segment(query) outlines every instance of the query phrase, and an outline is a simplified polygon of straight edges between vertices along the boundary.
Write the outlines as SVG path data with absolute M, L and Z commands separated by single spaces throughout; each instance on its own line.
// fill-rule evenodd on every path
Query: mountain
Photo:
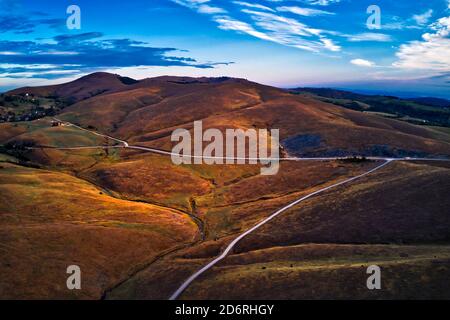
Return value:
M 98 95 L 123 89 L 128 85 L 137 82 L 135 80 L 117 75 L 103 72 L 98 72 L 83 77 L 71 82 L 60 85 L 56 85 L 39 87 L 26 87 L 13 90 L 6 93 L 6 95 L 22 95 L 27 94 L 42 97 L 54 97 L 65 100 L 71 104 Z
M 86 127 L 91 127 L 137 144 L 171 150 L 170 135 L 175 128 L 192 129 L 194 120 L 202 120 L 204 129 L 215 128 L 222 130 L 229 128 L 270 128 L 280 129 L 282 145 L 289 154 L 301 156 L 342 156 L 358 154 L 369 156 L 411 156 L 450 155 L 449 137 L 443 132 L 370 113 L 366 111 L 395 112 L 399 115 L 408 114 L 412 118 L 418 114 L 435 119 L 439 114 L 444 122 L 450 120 L 446 115 L 450 110 L 442 109 L 440 113 L 432 107 L 426 107 L 392 97 L 367 96 L 329 89 L 292 90 L 288 91 L 251 82 L 244 79 L 226 78 L 197 78 L 165 76 L 137 81 L 106 73 L 95 73 L 69 83 L 49 87 L 23 88 L 12 91 L 7 95 L 30 93 L 36 97 L 50 95 L 71 103 L 57 112 L 61 119 L 72 121 Z M 313 95 L 297 94 L 303 92 L 313 93 Z
M 394 161 L 375 171 L 381 161 L 281 161 L 278 174 L 270 176 L 260 175 L 260 165 L 175 165 L 169 156 L 127 148 L 112 148 L 117 142 L 94 133 L 98 131 L 127 141 L 130 145 L 172 149 L 170 135 L 177 127 L 192 130 L 193 121 L 202 119 L 204 129 L 253 128 L 280 129 L 283 155 L 315 156 L 350 155 L 450 157 L 450 128 L 413 124 L 410 120 L 373 111 L 364 96 L 345 92 L 327 91 L 338 100 L 303 91 L 290 91 L 232 78 L 159 77 L 137 80 L 104 73 L 96 73 L 69 83 L 48 87 L 17 89 L 3 96 L 8 113 L 20 110 L 30 117 L 38 105 L 43 108 L 58 102 L 58 108 L 49 109 L 60 118 L 88 129 L 55 123 L 51 117 L 38 115 L 36 120 L 0 122 L 0 242 L 3 246 L 0 270 L 0 298 L 69 299 L 167 299 L 188 277 L 218 256 L 235 239 L 273 213 L 308 195 L 316 194 L 287 210 L 241 240 L 220 263 L 193 282 L 180 298 L 262 299 L 373 298 L 431 298 L 448 299 L 450 295 L 446 281 L 450 274 L 449 217 L 449 163 L 440 161 Z M 65 269 L 75 262 L 83 269 L 83 290 L 66 290 Z M 374 264 L 383 269 L 383 290 L 366 290 L 367 267 Z M 405 111 L 408 105 L 393 97 L 372 97 L 374 101 L 393 109 L 402 104 Z

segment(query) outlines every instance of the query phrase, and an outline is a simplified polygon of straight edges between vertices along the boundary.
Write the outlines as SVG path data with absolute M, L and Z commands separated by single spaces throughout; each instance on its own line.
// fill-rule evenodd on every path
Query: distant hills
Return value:
M 296 88 L 289 91 L 299 94 L 307 94 L 312 95 L 318 99 L 354 110 L 365 112 L 375 112 L 381 115 L 421 125 L 425 124 L 430 125 L 450 127 L 450 100 L 428 97 L 401 99 L 393 96 L 375 95 L 365 95 L 346 91 L 327 88 Z
M 430 106 L 441 107 L 450 108 L 450 100 L 438 98 L 428 97 L 420 97 L 418 98 L 414 98 L 406 99 L 417 103 L 426 105 Z
M 30 101 L 40 101 L 39 108 L 50 108 L 49 115 L 57 114 L 60 118 L 125 139 L 133 143 L 166 149 L 171 149 L 170 136 L 173 130 L 181 127 L 191 130 L 194 121 L 203 119 L 204 129 L 217 128 L 221 130 L 228 128 L 279 128 L 285 153 L 302 156 L 342 156 L 358 154 L 380 156 L 411 156 L 450 155 L 450 138 L 447 132 L 429 126 L 450 126 L 450 107 L 437 105 L 445 102 L 439 99 L 429 99 L 423 102 L 406 100 L 385 96 L 368 96 L 340 90 L 303 88 L 285 90 L 263 85 L 242 79 L 224 77 L 218 78 L 196 78 L 167 76 L 137 80 L 107 73 L 94 73 L 71 82 L 59 85 L 17 89 L 6 93 L 1 98 L 11 100 L 18 99 L 18 103 L 8 105 L 8 112 L 28 112 L 32 121 L 34 109 L 27 109 L 19 101 L 26 101 L 26 105 L 33 105 Z

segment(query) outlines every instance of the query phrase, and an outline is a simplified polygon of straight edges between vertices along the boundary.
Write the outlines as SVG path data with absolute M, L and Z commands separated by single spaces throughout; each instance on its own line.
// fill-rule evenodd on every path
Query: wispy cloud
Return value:
M 248 10 L 242 10 L 243 12 L 248 14 L 254 22 L 256 26 L 264 30 L 264 31 L 274 41 L 281 44 L 305 50 L 318 52 L 324 49 L 332 51 L 339 51 L 341 48 L 323 34 L 327 33 L 322 30 L 313 28 L 297 20 L 271 13 Z
M 423 25 L 427 24 L 430 18 L 432 17 L 433 11 L 434 10 L 430 9 L 421 14 L 415 15 L 413 15 L 412 19 L 415 20 L 418 25 Z
M 221 8 L 213 6 L 208 5 L 204 4 L 206 5 L 202 5 L 198 6 L 197 11 L 200 13 L 209 14 L 213 14 L 226 13 L 227 11 Z
M 302 1 L 311 5 L 327 6 L 331 4 L 338 3 L 342 0 L 304 0 Z
M 432 9 L 430 9 L 420 14 L 413 14 L 410 18 L 406 19 L 402 19 L 397 16 L 385 16 L 384 19 L 387 23 L 383 24 L 381 29 L 388 30 L 392 30 L 415 29 L 422 29 L 426 27 L 434 12 Z
M 356 42 L 368 41 L 383 42 L 388 42 L 392 41 L 392 37 L 390 35 L 379 33 L 362 33 L 358 34 L 350 35 L 345 35 L 349 41 Z
M 246 34 L 260 39 L 277 43 L 283 45 L 313 52 L 328 51 L 340 51 L 342 48 L 327 36 L 332 33 L 325 30 L 314 28 L 295 19 L 283 16 L 278 12 L 287 12 L 293 14 L 304 16 L 333 15 L 333 13 L 327 11 L 309 8 L 303 8 L 295 6 L 280 6 L 275 9 L 259 3 L 240 1 L 233 1 L 232 3 L 240 7 L 240 12 L 246 15 L 246 20 L 234 18 L 231 14 L 226 13 L 225 10 L 217 10 L 217 12 L 209 12 L 212 16 L 212 20 L 218 24 L 218 28 L 225 30 L 231 30 Z M 209 0 L 171 0 L 200 13 L 200 7 L 212 2 Z M 309 4 L 316 4 L 315 0 Z M 280 3 L 283 1 L 270 1 Z
M 308 8 L 304 8 L 295 6 L 280 6 L 282 7 L 277 7 L 277 10 L 281 12 L 288 12 L 299 15 L 304 16 L 311 16 L 330 15 L 334 15 L 335 13 L 322 10 Z
M 38 19 L 31 19 L 26 16 L 10 15 L 6 15 L 4 16 L 0 16 L 0 33 L 4 33 L 11 32 L 18 34 L 27 34 L 31 33 L 39 26 L 46 26 L 52 28 L 57 28 L 65 24 L 65 20 L 61 19 L 52 19 L 48 18 Z
M 171 0 L 171 1 L 183 6 L 187 7 L 191 9 L 195 10 L 200 13 L 207 14 L 213 14 L 226 13 L 226 10 L 222 8 L 215 6 L 210 5 L 211 0 Z
M 275 39 L 262 32 L 256 30 L 248 23 L 233 19 L 229 17 L 225 16 L 215 17 L 215 20 L 218 24 L 220 29 L 225 30 L 231 30 L 241 32 L 255 37 L 264 40 L 272 41 L 276 41 Z
M 342 1 L 340 0 L 292 0 L 290 1 L 301 2 L 309 5 L 316 6 L 328 6 L 332 4 L 336 4 Z M 265 0 L 269 2 L 278 3 L 285 2 L 285 1 L 285 0 Z M 288 2 L 287 0 L 286 1 L 286 2 Z
M 91 32 L 74 35 L 60 35 L 53 38 L 53 42 L 23 41 L 0 41 L 0 60 L 3 64 L 0 68 L 0 77 L 33 77 L 52 78 L 62 74 L 76 74 L 81 72 L 89 72 L 106 68 L 116 68 L 138 66 L 188 66 L 198 68 L 213 68 L 217 63 L 200 63 L 192 58 L 175 56 L 176 48 L 164 48 L 150 47 L 148 43 L 126 39 L 104 39 L 103 33 Z M 46 71 L 42 72 L 43 66 L 47 66 Z
M 274 12 L 275 12 L 275 10 L 267 6 L 261 4 L 245 2 L 241 1 L 233 1 L 233 3 L 241 6 L 251 8 L 263 10 Z

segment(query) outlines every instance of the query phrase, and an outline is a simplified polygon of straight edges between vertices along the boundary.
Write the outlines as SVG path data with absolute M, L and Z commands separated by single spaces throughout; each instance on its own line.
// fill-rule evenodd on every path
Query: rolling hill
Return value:
M 422 126 L 418 126 L 374 114 L 352 110 L 309 96 L 294 94 L 283 90 L 254 83 L 243 79 L 217 78 L 158 77 L 136 81 L 105 73 L 97 73 L 66 84 L 48 87 L 17 89 L 5 95 L 14 95 L 32 92 L 35 96 L 50 95 L 62 100 L 72 102 L 58 112 L 58 116 L 63 119 L 110 134 L 137 144 L 167 149 L 171 149 L 170 134 L 176 128 L 192 129 L 193 120 L 202 120 L 204 128 L 257 128 L 280 129 L 282 143 L 288 153 L 300 156 L 343 156 L 353 154 L 384 156 L 444 156 L 450 154 L 449 136 L 445 133 Z M 415 105 L 397 107 L 402 110 L 408 108 L 415 111 Z M 348 98 L 349 93 L 341 92 L 342 97 Z M 389 101 L 382 104 L 390 105 Z M 395 104 L 390 108 L 397 108 Z
M 404 99 L 391 96 L 357 94 L 352 92 L 326 88 L 296 88 L 288 91 L 294 93 L 312 96 L 317 99 L 344 107 L 353 110 L 375 113 L 389 118 L 393 118 L 420 125 L 439 126 L 450 127 L 450 100 L 427 97 Z
M 55 86 L 17 89 L 2 95 L 19 102 L 26 96 L 43 101 L 59 101 L 62 105 L 54 110 L 57 117 L 90 130 L 81 130 L 73 126 L 53 125 L 51 117 L 45 115 L 31 121 L 13 121 L 0 124 L 0 273 L 9 275 L 0 282 L 0 297 L 100 299 L 133 298 L 165 299 L 190 275 L 215 257 L 238 235 L 290 202 L 319 189 L 368 171 L 378 165 L 377 161 L 282 161 L 277 176 L 261 176 L 258 165 L 174 165 L 169 157 L 120 147 L 117 141 L 93 134 L 96 130 L 136 145 L 171 150 L 170 134 L 177 128 L 192 130 L 193 121 L 202 120 L 204 129 L 253 128 L 280 129 L 283 156 L 365 156 L 450 158 L 450 133 L 446 127 L 426 126 L 364 109 L 372 107 L 361 97 L 339 93 L 330 100 L 316 93 L 294 92 L 233 78 L 160 77 L 136 80 L 106 73 L 95 73 L 72 82 Z M 423 161 L 419 163 L 394 163 L 363 179 L 323 194 L 289 210 L 240 243 L 229 256 L 186 291 L 180 298 L 256 298 L 403 298 L 450 297 L 442 282 L 448 274 L 449 246 L 448 192 L 449 168 L 445 162 Z M 366 275 L 364 265 L 378 263 L 385 267 L 387 290 L 371 295 L 358 285 Z M 64 286 L 65 264 L 80 263 L 87 272 L 87 291 L 77 294 L 69 293 Z M 417 102 L 402 101 L 402 113 L 410 106 L 415 110 Z M 361 109 L 339 105 L 341 100 L 355 102 Z M 91 149 L 56 149 L 76 146 L 103 146 Z M 30 107 L 26 98 L 27 105 L 8 105 L 9 109 Z M 391 107 L 392 97 L 383 97 L 383 103 Z M 430 272 L 437 265 L 441 273 Z M 329 276 L 337 278 L 331 287 Z M 437 106 L 427 106 L 435 114 Z M 28 256 L 31 264 L 20 258 Z

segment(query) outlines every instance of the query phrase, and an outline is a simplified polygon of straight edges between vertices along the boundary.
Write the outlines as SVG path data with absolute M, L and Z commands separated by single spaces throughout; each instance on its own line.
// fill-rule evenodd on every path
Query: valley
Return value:
M 16 89 L 11 95 L 29 93 L 42 98 L 50 96 L 70 102 L 54 116 L 27 121 L 0 123 L 0 246 L 1 298 L 150 299 L 168 299 L 195 273 L 225 252 L 224 256 L 176 295 L 180 299 L 210 299 L 449 298 L 450 293 L 444 285 L 450 270 L 448 197 L 450 168 L 450 134 L 446 131 L 348 109 L 316 99 L 253 83 L 242 79 L 161 77 L 135 81 L 100 72 L 60 86 Z M 274 176 L 260 176 L 260 164 L 230 165 L 172 164 L 170 134 L 176 127 L 193 131 L 193 121 L 202 120 L 205 128 L 232 128 L 281 129 L 280 171 Z M 384 269 L 384 290 L 373 292 L 365 287 L 366 267 L 376 263 Z M 71 264 L 79 264 L 83 271 L 83 291 L 68 291 L 65 285 L 65 267 Z M 361 161 L 351 161 L 353 156 L 361 157 Z

